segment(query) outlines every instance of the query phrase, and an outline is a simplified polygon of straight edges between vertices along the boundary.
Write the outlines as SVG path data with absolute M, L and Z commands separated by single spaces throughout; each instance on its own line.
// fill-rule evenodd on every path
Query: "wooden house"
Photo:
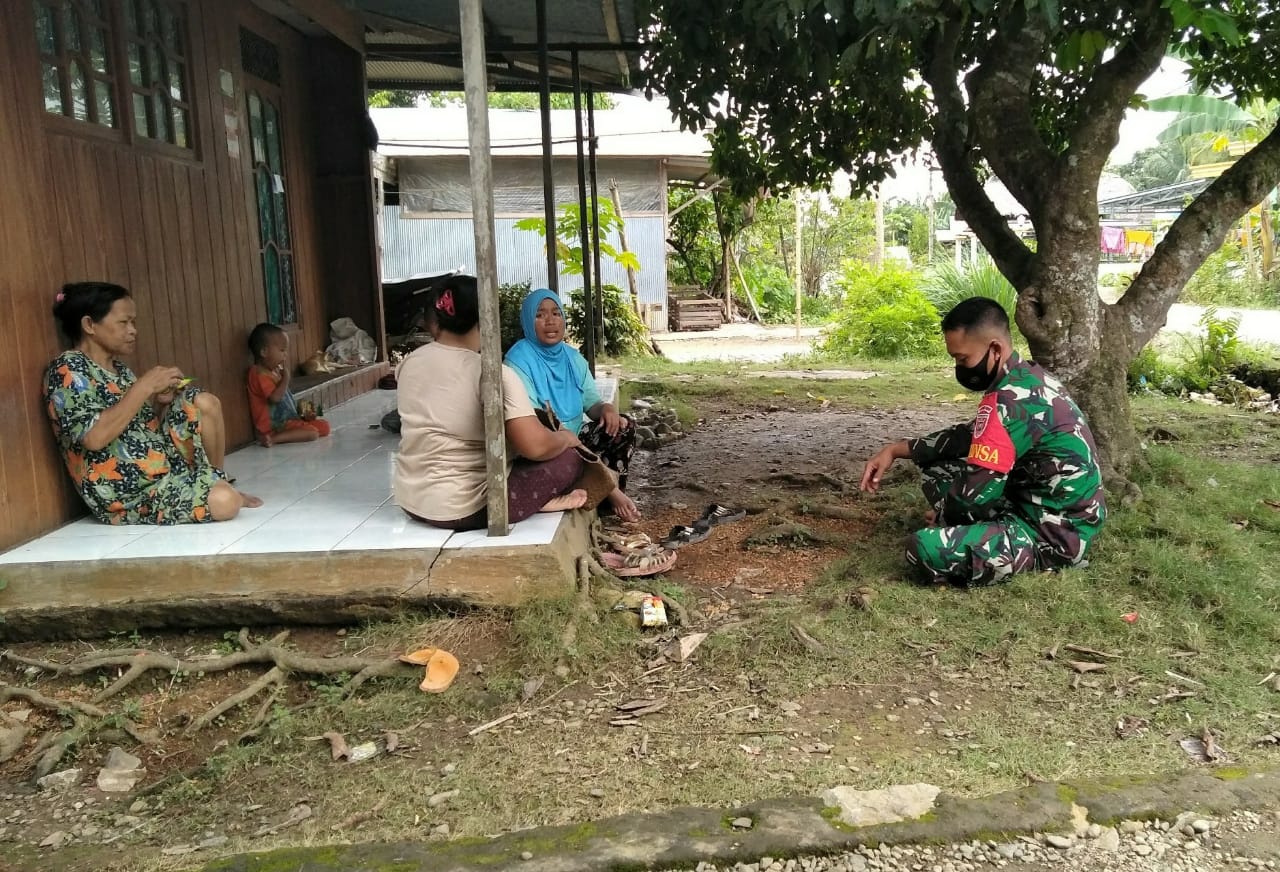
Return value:
M 0 27 L 0 305 L 9 334 L 0 350 L 0 550 L 36 536 L 83 512 L 54 447 L 41 395 L 43 369 L 62 348 L 50 311 L 64 282 L 104 279 L 130 288 L 139 310 L 138 372 L 159 363 L 176 365 L 222 398 L 232 442 L 248 442 L 251 432 L 243 379 L 249 361 L 245 339 L 255 323 L 269 319 L 287 327 L 298 359 L 328 345 L 329 320 L 344 315 L 381 337 L 370 156 L 373 135 L 367 118 L 363 22 L 335 0 L 5 0 Z

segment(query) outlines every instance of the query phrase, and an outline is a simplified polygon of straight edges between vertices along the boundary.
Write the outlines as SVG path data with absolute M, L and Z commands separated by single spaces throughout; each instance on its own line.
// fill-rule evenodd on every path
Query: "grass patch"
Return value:
M 1146 498 L 1132 509 L 1115 506 L 1087 569 L 1019 576 L 1007 585 L 974 591 L 920 588 L 907 580 L 901 545 L 924 511 L 916 476 L 907 469 L 878 494 L 849 500 L 858 536 L 812 585 L 793 596 L 739 600 L 727 619 L 738 623 L 705 639 L 694 662 L 649 675 L 655 648 L 615 620 L 580 624 L 567 679 L 553 677 L 572 600 L 537 603 L 513 610 L 408 617 L 354 629 L 344 643 L 348 651 L 440 644 L 469 650 L 462 681 L 444 695 L 422 695 L 411 680 L 383 680 L 345 701 L 318 692 L 309 705 L 279 710 L 259 743 L 217 751 L 200 775 L 169 790 L 163 797 L 176 829 L 197 831 L 243 819 L 240 807 L 264 802 L 275 820 L 299 797 L 309 797 L 317 814 L 281 842 L 417 838 L 444 822 L 460 840 L 541 824 L 576 824 L 630 811 L 704 805 L 733 809 L 761 799 L 817 792 L 838 783 L 869 789 L 924 780 L 960 796 L 1024 787 L 1029 777 L 1081 783 L 1192 767 L 1177 741 L 1211 726 L 1240 767 L 1210 770 L 1225 780 L 1280 763 L 1276 750 L 1256 747 L 1257 738 L 1279 727 L 1274 690 L 1257 682 L 1276 668 L 1280 629 L 1280 512 L 1263 502 L 1280 498 L 1280 419 L 1144 397 L 1133 404 L 1139 430 L 1148 434 L 1147 467 L 1138 476 Z M 877 363 L 878 379 L 850 382 L 752 378 L 761 367 L 679 365 L 679 381 L 661 360 L 645 360 L 622 387 L 669 399 L 696 417 L 748 406 L 812 409 L 809 391 L 850 407 L 938 404 L 960 393 L 939 361 Z M 306 740 L 332 729 L 353 744 L 399 730 L 408 754 L 354 765 L 332 763 L 323 744 Z M 1116 654 L 1103 673 L 1078 676 L 1044 652 L 1070 643 Z M 634 729 L 608 727 L 615 702 L 645 696 L 666 699 L 669 706 Z M 384 810 L 356 833 L 333 834 L 331 823 L 386 798 Z M 690 606 L 717 602 L 697 586 L 658 582 L 658 589 Z M 868 612 L 846 604 L 844 594 L 865 584 L 879 592 Z M 517 709 L 528 716 L 470 738 L 469 728 Z M 815 657 L 792 634 L 797 622 L 831 653 Z M 521 702 L 524 681 L 541 675 L 547 682 L 532 701 Z M 457 798 L 435 809 L 425 799 L 445 790 L 459 790 Z M 1143 724 L 1125 739 L 1116 734 L 1121 718 Z M 233 836 L 232 850 L 269 846 Z M 1161 701 L 1172 690 L 1188 690 L 1194 698 Z M 837 809 L 823 814 L 839 827 Z

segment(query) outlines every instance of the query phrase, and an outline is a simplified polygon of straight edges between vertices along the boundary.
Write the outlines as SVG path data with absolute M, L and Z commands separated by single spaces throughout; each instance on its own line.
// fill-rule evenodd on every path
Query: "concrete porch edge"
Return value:
M 589 520 L 584 512 L 564 513 L 550 543 L 542 545 L 512 545 L 348 551 L 245 554 L 96 561 L 7 564 L 0 573 L 9 583 L 0 593 L 0 642 L 96 637 L 138 629 L 179 629 L 283 623 L 336 624 L 388 617 L 404 609 L 439 603 L 507 607 L 572 591 L 576 582 L 576 561 L 588 548 Z

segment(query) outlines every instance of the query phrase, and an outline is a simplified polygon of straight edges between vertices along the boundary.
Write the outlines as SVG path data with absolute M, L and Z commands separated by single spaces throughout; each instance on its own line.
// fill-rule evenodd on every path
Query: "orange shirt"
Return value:
M 250 410 L 255 431 L 260 434 L 267 434 L 279 429 L 284 422 L 275 420 L 278 414 L 277 408 L 283 404 L 271 402 L 270 396 L 277 388 L 279 381 L 273 374 L 254 364 L 249 368 L 247 376 L 247 386 Z

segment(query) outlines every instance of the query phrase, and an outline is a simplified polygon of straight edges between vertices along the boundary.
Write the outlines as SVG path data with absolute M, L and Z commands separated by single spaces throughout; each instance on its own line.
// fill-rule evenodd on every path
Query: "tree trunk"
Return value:
M 1067 382 L 1068 391 L 1085 414 L 1098 445 L 1101 468 L 1108 490 L 1126 502 L 1140 496 L 1140 491 L 1130 478 L 1130 474 L 1144 465 L 1138 437 L 1132 420 L 1127 378 L 1130 355 L 1107 353 L 1098 356 L 1093 365 L 1078 373 Z
M 1096 231 L 1076 232 L 1052 221 L 1032 270 L 1032 285 L 1020 293 L 1016 319 L 1029 344 L 1034 359 L 1063 383 L 1084 413 L 1097 443 L 1100 463 L 1108 488 L 1126 501 L 1140 493 L 1126 475 L 1142 461 L 1137 437 L 1131 417 L 1127 383 L 1128 366 L 1136 351 L 1128 333 L 1097 295 L 1098 247 L 1092 240 Z

